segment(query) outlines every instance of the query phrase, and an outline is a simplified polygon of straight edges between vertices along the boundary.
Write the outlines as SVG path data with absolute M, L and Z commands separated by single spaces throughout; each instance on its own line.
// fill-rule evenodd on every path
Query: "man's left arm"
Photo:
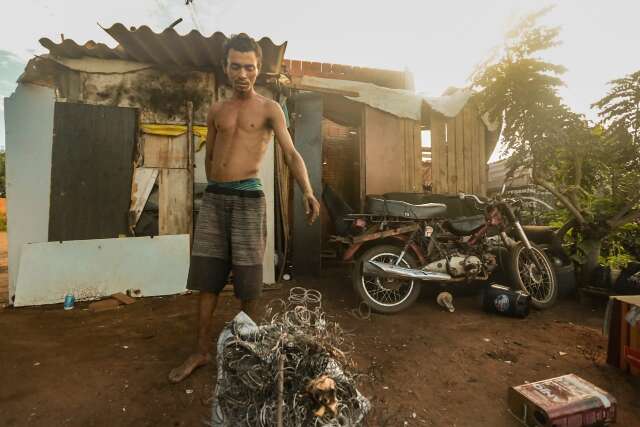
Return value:
M 294 178 L 302 190 L 306 213 L 310 224 L 316 220 L 320 212 L 320 205 L 313 193 L 308 174 L 303 158 L 295 148 L 291 136 L 287 130 L 285 117 L 282 108 L 274 102 L 269 104 L 269 118 L 277 140 L 283 152 L 285 161 L 292 173 Z

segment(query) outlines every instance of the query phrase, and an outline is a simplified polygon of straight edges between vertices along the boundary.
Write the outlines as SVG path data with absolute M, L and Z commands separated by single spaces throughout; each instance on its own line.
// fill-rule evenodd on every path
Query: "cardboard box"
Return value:
M 520 422 L 529 427 L 572 427 L 605 426 L 615 422 L 616 418 L 617 403 L 614 397 L 608 393 L 574 374 L 570 374 L 559 377 L 522 385 L 510 388 L 508 394 L 508 402 L 509 410 Z

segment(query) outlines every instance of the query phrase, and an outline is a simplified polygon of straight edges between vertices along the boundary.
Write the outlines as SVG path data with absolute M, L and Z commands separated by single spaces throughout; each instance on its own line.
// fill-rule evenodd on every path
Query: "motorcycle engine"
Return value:
M 473 255 L 455 254 L 449 260 L 445 259 L 440 259 L 429 264 L 423 269 L 430 271 L 439 272 L 449 274 L 453 277 L 471 276 L 476 275 L 482 272 L 482 267 L 483 263 L 481 259 Z

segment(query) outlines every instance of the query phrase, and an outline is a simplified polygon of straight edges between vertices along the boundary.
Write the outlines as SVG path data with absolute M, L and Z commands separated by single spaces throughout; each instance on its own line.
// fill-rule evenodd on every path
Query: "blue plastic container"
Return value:
M 70 310 L 74 308 L 75 298 L 72 294 L 67 294 L 65 297 L 64 302 L 64 306 L 63 304 L 64 310 Z

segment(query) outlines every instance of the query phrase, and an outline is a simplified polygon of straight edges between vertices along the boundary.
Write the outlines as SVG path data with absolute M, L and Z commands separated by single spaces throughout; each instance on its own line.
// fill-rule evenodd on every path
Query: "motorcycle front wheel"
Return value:
M 532 306 L 537 309 L 546 309 L 552 307 L 556 302 L 558 295 L 558 284 L 554 269 L 549 259 L 541 248 L 532 244 L 532 249 L 529 251 L 523 243 L 519 243 L 510 250 L 509 271 L 511 275 L 512 281 L 516 286 L 530 295 Z
M 363 266 L 365 262 L 372 261 L 395 264 L 401 253 L 402 249 L 392 245 L 379 245 L 371 248 L 364 252 L 355 262 L 353 274 L 353 287 L 359 298 L 363 301 L 374 311 L 379 313 L 390 314 L 399 312 L 407 308 L 415 302 L 420 293 L 420 286 L 417 280 L 398 278 L 387 278 L 363 272 Z M 406 252 L 399 265 L 406 268 L 418 268 L 418 264 L 412 254 Z

